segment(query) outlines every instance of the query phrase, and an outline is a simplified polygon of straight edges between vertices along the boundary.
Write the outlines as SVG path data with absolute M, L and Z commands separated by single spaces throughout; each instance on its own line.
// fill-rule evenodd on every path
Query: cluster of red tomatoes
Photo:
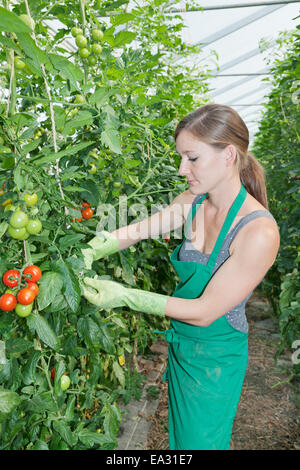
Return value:
M 21 282 L 20 279 L 20 271 L 16 269 L 11 269 L 5 272 L 2 279 L 3 283 L 7 288 L 4 293 L 0 298 L 0 309 L 7 312 L 15 309 L 16 314 L 21 317 L 27 317 L 32 311 L 34 300 L 38 294 L 39 288 L 37 284 L 42 275 L 40 268 L 35 265 L 30 265 L 25 268 L 22 273 Z
M 86 201 L 84 201 L 81 205 L 81 213 L 82 217 L 80 218 L 72 219 L 72 222 L 76 222 L 74 221 L 81 222 L 83 217 L 86 220 L 91 218 L 93 215 L 93 210 L 90 206 L 90 205 L 91 204 Z

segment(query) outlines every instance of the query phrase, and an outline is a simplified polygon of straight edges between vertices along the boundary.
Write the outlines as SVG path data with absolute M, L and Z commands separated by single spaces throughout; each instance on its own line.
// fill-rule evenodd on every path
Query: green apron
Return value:
M 192 325 L 179 320 L 171 319 L 171 329 L 163 331 L 155 330 L 156 333 L 164 333 L 169 344 L 168 351 L 168 362 L 163 381 L 168 380 L 169 418 L 169 450 L 229 450 L 233 422 L 237 408 L 247 367 L 248 351 L 248 334 L 240 331 L 231 326 L 224 314 L 206 327 Z M 236 216 L 246 197 L 246 190 L 242 184 L 241 188 L 228 213 L 213 250 L 206 266 L 196 262 L 178 261 L 178 253 L 183 242 L 173 251 L 170 259 L 180 279 L 180 283 L 176 287 L 172 296 L 189 299 L 199 298 L 211 278 L 213 269 L 223 242 Z M 208 194 L 207 192 L 195 205 L 189 215 L 187 222 L 189 228 L 197 209 Z

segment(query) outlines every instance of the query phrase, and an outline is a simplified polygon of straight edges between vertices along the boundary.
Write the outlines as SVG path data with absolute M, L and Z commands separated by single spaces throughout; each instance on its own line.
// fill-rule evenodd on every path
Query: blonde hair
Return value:
M 212 146 L 217 149 L 223 149 L 230 144 L 234 145 L 237 151 L 237 159 L 236 163 L 242 184 L 244 185 L 246 190 L 268 210 L 268 205 L 265 178 L 265 170 L 255 157 L 248 151 L 249 139 L 249 132 L 245 123 L 236 111 L 227 105 L 213 104 L 206 104 L 190 113 L 179 122 L 174 132 L 174 137 L 175 141 L 179 134 L 183 130 L 187 130 L 200 140 Z

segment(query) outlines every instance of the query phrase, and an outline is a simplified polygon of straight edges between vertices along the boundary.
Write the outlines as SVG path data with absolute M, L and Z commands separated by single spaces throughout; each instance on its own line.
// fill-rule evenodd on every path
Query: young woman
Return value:
M 103 308 L 113 308 L 124 306 L 146 313 L 171 317 L 171 328 L 163 332 L 169 344 L 168 363 L 163 380 L 168 379 L 169 413 L 169 449 L 174 450 L 229 449 L 233 421 L 235 416 L 247 367 L 248 353 L 248 327 L 244 306 L 255 288 L 262 280 L 276 259 L 280 243 L 279 229 L 268 208 L 263 166 L 248 152 L 249 136 L 248 129 L 239 115 L 230 107 L 217 104 L 207 104 L 195 110 L 180 121 L 175 131 L 176 148 L 181 157 L 179 174 L 187 178 L 189 189 L 176 197 L 168 207 L 141 222 L 121 228 L 112 233 L 103 232 L 89 242 L 91 248 L 83 251 L 87 267 L 96 259 L 126 248 L 141 240 L 174 230 L 184 225 L 186 236 L 171 255 L 171 262 L 179 275 L 180 281 L 171 297 L 141 290 L 128 288 L 116 282 L 84 278 L 84 295 L 90 302 Z

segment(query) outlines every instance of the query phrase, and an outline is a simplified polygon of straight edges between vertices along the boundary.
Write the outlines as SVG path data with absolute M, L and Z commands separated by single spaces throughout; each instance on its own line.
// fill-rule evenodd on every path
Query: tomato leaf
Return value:
M 50 391 L 46 391 L 48 392 L 44 392 L 37 394 L 36 394 L 28 401 L 26 405 L 26 409 L 34 412 L 41 413 L 45 411 L 57 411 L 57 406 L 54 400 L 53 399 Z
M 89 429 L 83 429 L 78 433 L 78 437 L 81 442 L 85 445 L 89 447 L 93 446 L 95 444 L 101 445 L 106 444 L 111 444 L 115 442 L 115 439 L 112 437 L 88 430 Z
M 112 129 L 105 129 L 101 134 L 101 143 L 107 146 L 108 147 L 114 152 L 118 154 L 122 154 L 120 141 L 119 139 L 119 135 L 116 129 L 110 128 Z
M 61 420 L 59 421 L 54 421 L 53 423 L 53 427 L 55 431 L 59 433 L 63 440 L 67 442 L 67 444 L 71 447 L 75 445 L 78 439 L 78 437 L 72 432 L 70 427 L 67 425 Z
M 14 392 L 7 390 L 3 390 L 1 391 L 0 392 L 0 412 L 6 414 L 11 412 L 14 408 L 20 404 L 21 400 L 18 394 Z
M 50 153 L 47 155 L 43 157 L 38 156 L 40 157 L 34 158 L 38 161 L 35 162 L 39 165 L 43 163 L 46 163 L 53 162 L 62 157 L 68 155 L 74 155 L 81 150 L 89 146 L 94 143 L 92 141 L 88 141 L 79 144 L 73 145 L 59 152 L 55 153 Z
M 34 351 L 31 356 L 28 360 L 23 372 L 23 380 L 25 385 L 28 385 L 32 383 L 35 383 L 36 379 L 36 368 L 41 356 L 41 352 L 39 351 Z
M 63 292 L 67 301 L 69 306 L 74 313 L 78 310 L 80 304 L 81 294 L 81 290 L 78 281 L 69 265 L 61 259 L 55 265 L 55 269 L 57 269 L 61 275 L 63 280 Z
M 14 13 L 6 9 L 7 8 L 0 7 L 0 30 L 2 31 L 11 32 L 15 32 L 15 33 L 19 32 L 30 33 L 32 32 L 31 28 Z
M 31 314 L 26 318 L 27 322 L 29 328 L 35 330 L 37 334 L 41 341 L 42 341 L 47 345 L 55 350 L 59 350 L 60 344 L 59 340 L 45 318 L 40 315 L 36 313 L 37 314 Z
M 63 280 L 60 274 L 56 272 L 44 272 L 39 282 L 39 295 L 37 296 L 38 306 L 39 310 L 42 310 L 52 303 L 57 296 L 61 293 L 63 286 Z
M 120 383 L 123 388 L 125 387 L 125 377 L 124 372 L 122 368 L 118 363 L 119 362 L 115 361 L 113 363 L 113 371 L 116 377 Z
M 14 353 L 23 353 L 33 347 L 33 346 L 32 342 L 22 338 L 10 338 L 6 343 L 6 349 L 7 353 L 13 354 Z
M 64 79 L 68 79 L 75 88 L 78 89 L 78 82 L 82 82 L 83 78 L 83 74 L 80 68 L 76 66 L 66 58 L 62 56 L 55 54 L 48 54 L 49 59 L 54 67 Z

